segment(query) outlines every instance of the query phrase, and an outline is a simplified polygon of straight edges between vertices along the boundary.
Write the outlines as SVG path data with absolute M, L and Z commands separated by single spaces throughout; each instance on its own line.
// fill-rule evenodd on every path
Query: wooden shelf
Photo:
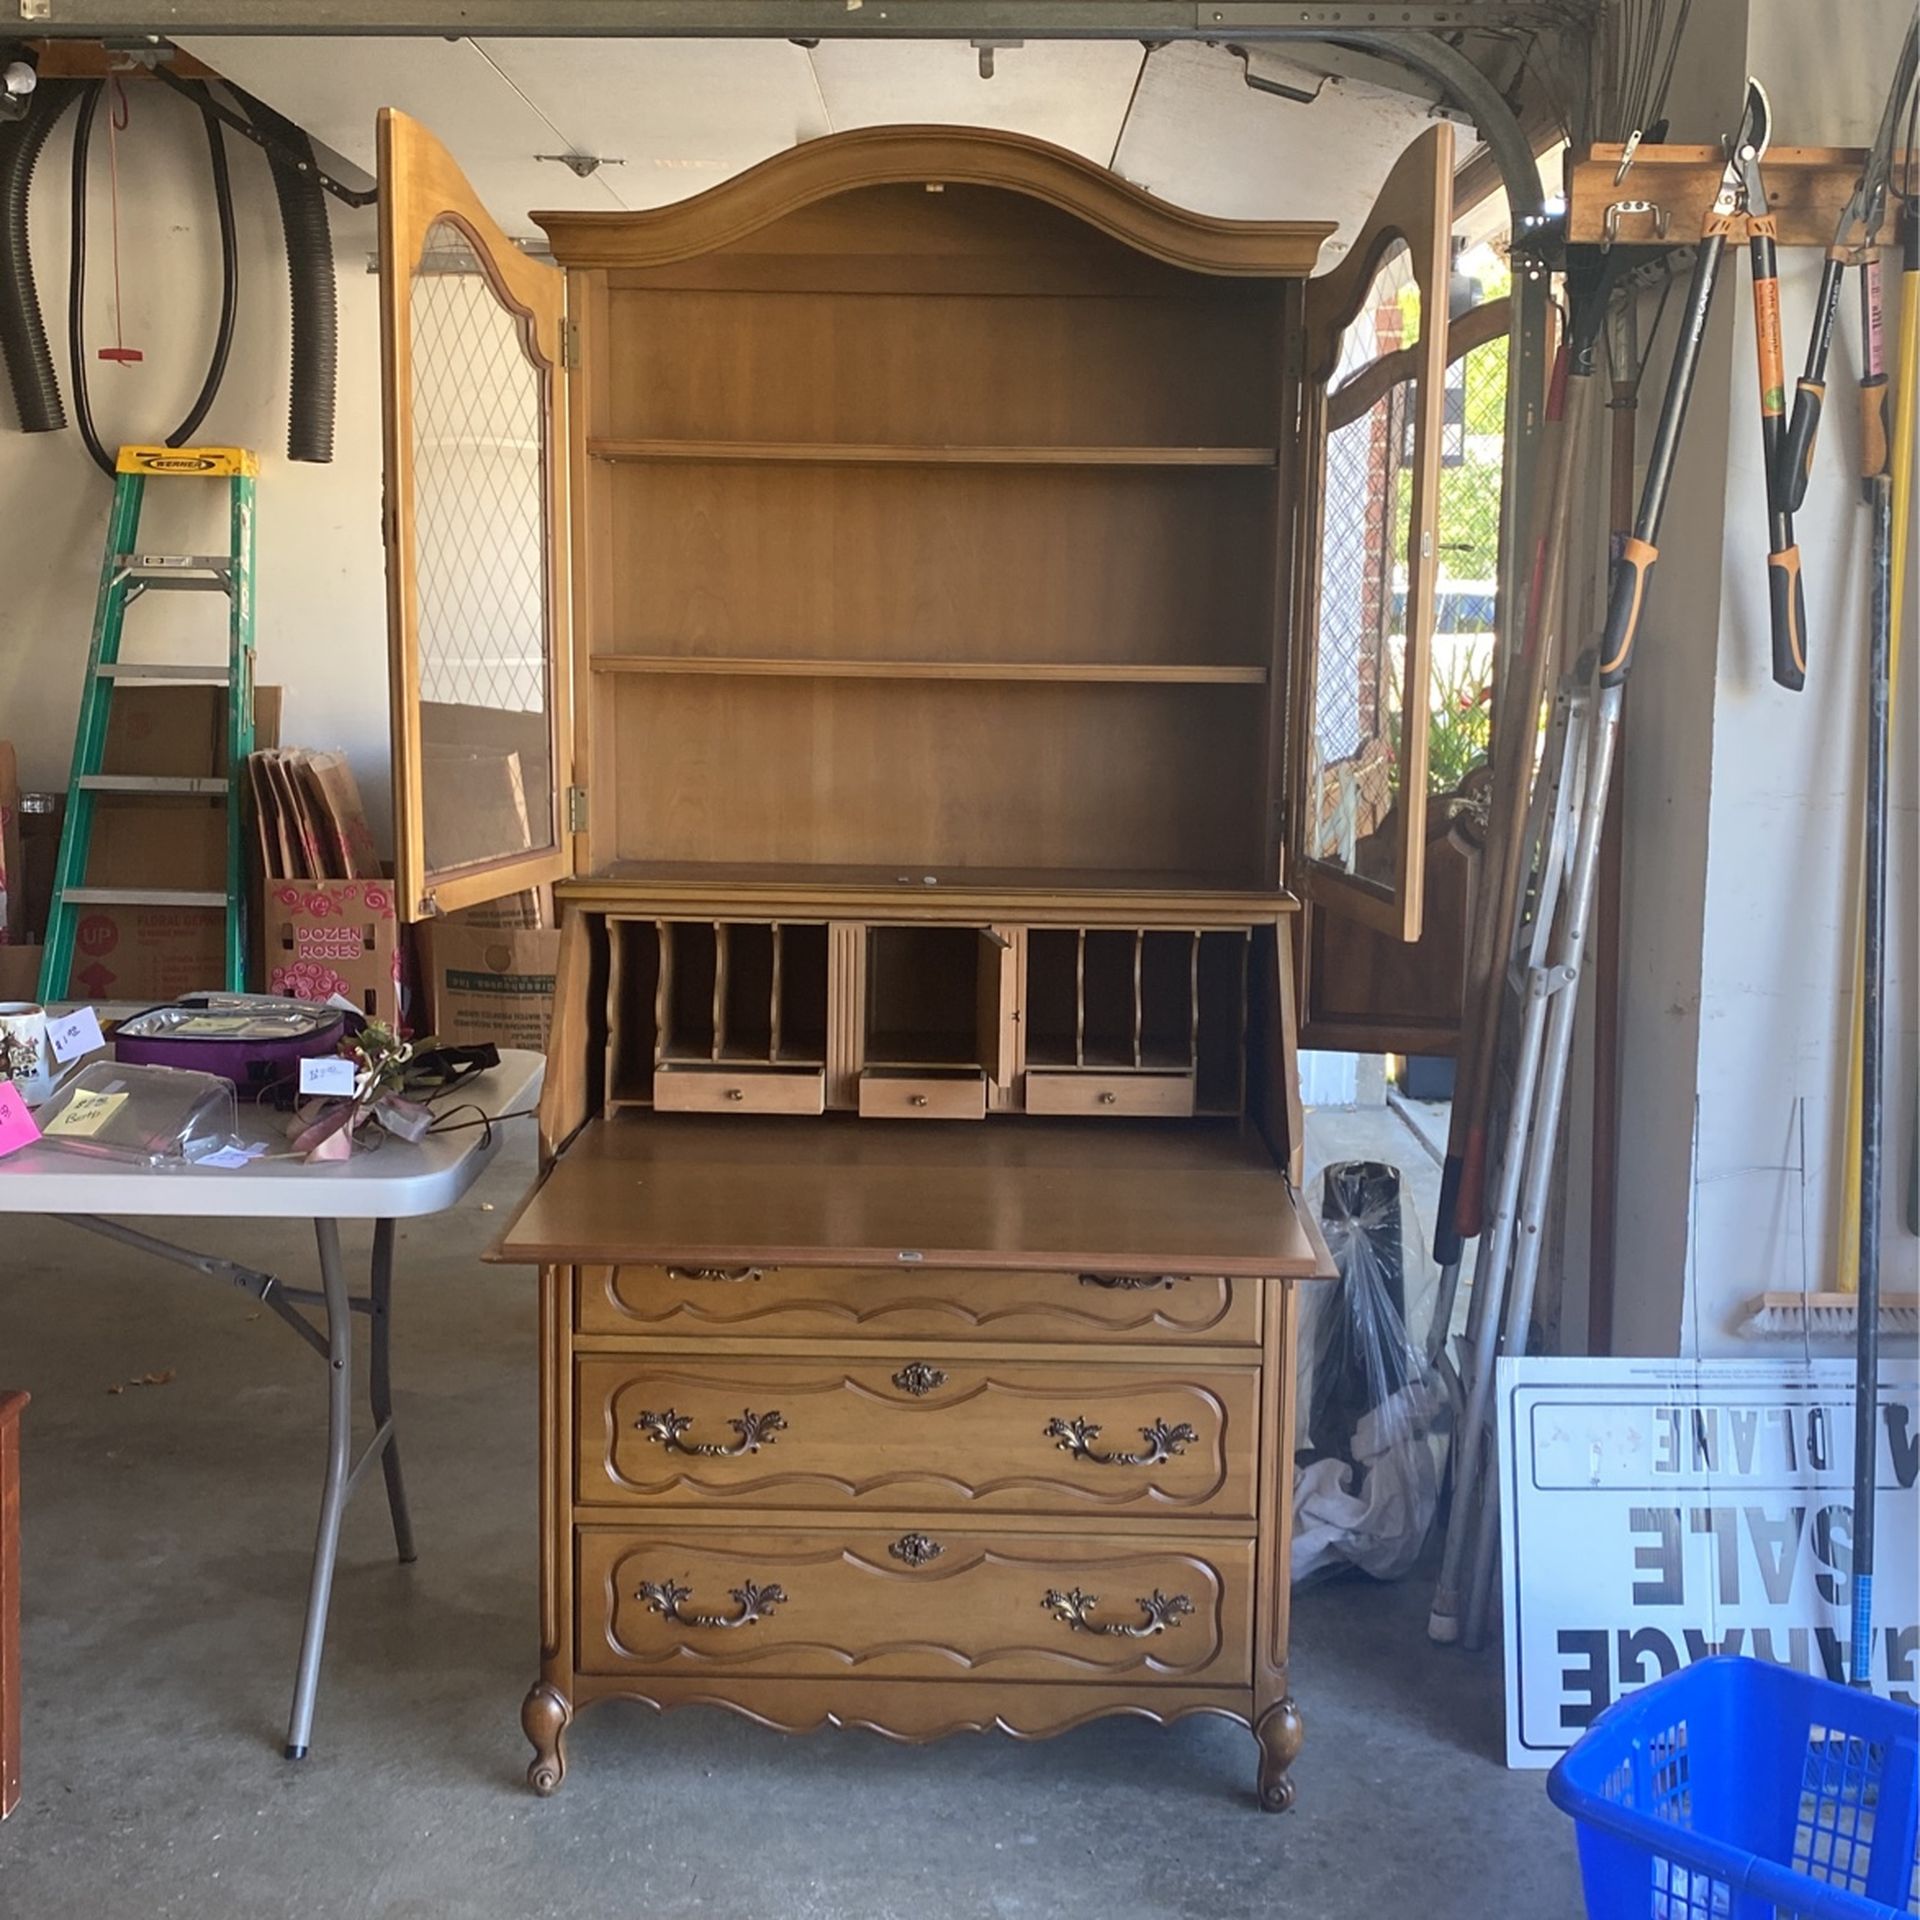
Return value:
M 926 660 L 627 654 L 595 654 L 590 664 L 595 673 L 896 680 L 1266 686 L 1269 674 L 1264 666 L 1221 663 L 1132 663 L 1126 662 Z
M 1184 467 L 1273 469 L 1278 451 L 1272 446 L 1114 446 L 810 443 L 591 438 L 587 442 L 589 457 L 613 462 L 754 463 L 782 464 Z

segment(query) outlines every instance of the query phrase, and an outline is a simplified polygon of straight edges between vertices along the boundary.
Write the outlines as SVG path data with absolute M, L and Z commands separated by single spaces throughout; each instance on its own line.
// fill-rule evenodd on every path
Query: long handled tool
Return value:
M 1912 480 L 1916 438 L 1920 436 L 1920 280 L 1920 179 L 1913 179 L 1902 199 L 1899 223 L 1901 300 L 1895 371 L 1897 376 L 1895 416 L 1889 451 L 1892 466 L 1890 604 L 1897 611 L 1904 606 L 1908 532 L 1912 515 Z M 1861 1028 L 1855 1019 L 1849 1051 L 1840 1203 L 1834 1262 L 1834 1290 L 1844 1294 L 1857 1293 L 1862 1195 L 1861 1122 L 1865 1076 Z M 1873 453 L 1876 436 L 1885 445 L 1885 364 L 1880 358 L 1878 263 L 1862 273 L 1862 316 L 1866 363 L 1879 366 L 1879 381 L 1863 395 L 1866 452 Z M 1890 154 L 1903 91 L 1912 89 L 1915 73 L 1904 57 L 1880 134 Z M 1864 1005 L 1864 891 L 1855 900 L 1855 1005 Z M 1888 660 L 1888 713 L 1897 711 L 1900 663 L 1900 629 L 1895 625 Z
M 1769 594 L 1773 676 L 1777 684 L 1795 691 L 1804 689 L 1806 677 L 1806 621 L 1799 551 L 1793 535 L 1793 517 L 1782 487 L 1782 456 L 1787 430 L 1777 257 L 1777 223 L 1770 211 L 1760 165 L 1770 140 L 1770 103 L 1763 87 L 1750 79 L 1748 111 L 1735 157 L 1750 253 L 1769 522 Z
M 1888 803 L 1893 663 L 1894 551 L 1894 478 L 1890 446 L 1884 435 L 1863 446 L 1863 481 L 1871 518 L 1871 570 L 1867 674 L 1868 702 L 1859 1002 L 1860 1082 L 1859 1216 L 1849 1678 L 1855 1687 L 1871 1687 L 1878 1399 L 1878 1351 L 1883 1172 L 1883 1061 Z M 1920 251 L 1920 205 L 1911 194 L 1902 201 L 1903 286 L 1910 304 L 1902 315 L 1904 348 L 1914 333 L 1913 295 L 1920 289 L 1915 257 Z M 1902 411 L 1911 426 L 1915 354 L 1903 351 Z M 1863 309 L 1864 326 L 1870 337 L 1879 333 L 1879 313 Z M 1878 300 L 1878 279 L 1863 277 L 1863 298 Z M 1911 442 L 1901 448 L 1902 464 L 1911 472 Z
M 1764 146 L 1765 95 L 1750 80 L 1743 119 L 1702 231 L 1633 528 L 1613 567 L 1606 623 L 1598 659 L 1598 692 L 1589 710 L 1567 713 L 1572 738 L 1565 750 L 1582 789 L 1567 880 L 1541 962 L 1527 966 L 1520 1046 L 1493 1226 L 1483 1241 L 1475 1282 L 1489 1316 L 1503 1318 L 1508 1352 L 1523 1353 L 1532 1307 L 1577 1004 L 1577 993 L 1623 698 L 1673 469 L 1698 368 L 1705 328 L 1728 240 L 1748 215 L 1741 151 Z M 1440 1641 L 1458 1638 L 1462 1596 L 1474 1561 L 1489 1566 L 1496 1531 L 1477 1517 L 1490 1489 L 1490 1426 L 1494 1369 L 1490 1352 L 1469 1383 L 1468 1409 L 1459 1435 L 1453 1512 L 1428 1629 Z M 1546 832 L 1542 869 L 1559 859 Z
M 1798 382 L 1793 410 L 1772 479 L 1779 498 L 1790 512 L 1803 504 L 1824 407 L 1827 366 L 1845 271 L 1850 265 L 1862 270 L 1862 316 L 1880 311 L 1877 283 L 1880 257 L 1877 241 L 1888 192 L 1892 149 L 1901 111 L 1920 64 L 1920 17 L 1918 13 L 1907 29 L 1875 141 L 1854 192 L 1843 209 L 1824 266 L 1804 370 Z M 1869 471 L 1887 440 L 1886 372 L 1877 324 L 1865 331 L 1860 400 Z

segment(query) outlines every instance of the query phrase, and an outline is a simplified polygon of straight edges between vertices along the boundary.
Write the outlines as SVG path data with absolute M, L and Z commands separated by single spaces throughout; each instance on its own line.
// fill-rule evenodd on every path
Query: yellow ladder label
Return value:
M 215 446 L 183 447 L 132 445 L 120 448 L 115 469 L 120 473 L 217 477 L 258 476 L 259 469 L 258 455 L 244 448 Z

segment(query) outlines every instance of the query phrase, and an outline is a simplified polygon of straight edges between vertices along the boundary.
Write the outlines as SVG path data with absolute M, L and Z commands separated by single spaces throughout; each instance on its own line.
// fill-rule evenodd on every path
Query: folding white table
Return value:
M 344 1161 L 317 1163 L 267 1157 L 240 1168 L 136 1167 L 39 1144 L 0 1160 L 0 1212 L 50 1215 L 211 1276 L 228 1280 L 279 1315 L 330 1367 L 326 1469 L 285 1753 L 296 1760 L 308 1752 L 341 1522 L 347 1502 L 376 1457 L 382 1465 L 399 1560 L 415 1559 L 392 1410 L 389 1339 L 395 1221 L 443 1212 L 465 1193 L 496 1153 L 503 1129 L 475 1124 L 431 1135 L 413 1146 L 391 1138 Z M 286 1285 L 273 1275 L 190 1249 L 123 1223 L 124 1218 L 269 1218 L 314 1222 L 321 1286 L 317 1289 Z M 523 1114 L 537 1103 L 545 1061 L 535 1052 L 503 1051 L 499 1067 L 467 1080 L 432 1104 L 449 1123 Z M 352 1315 L 369 1316 L 368 1395 L 375 1432 L 356 1460 L 352 1448 L 353 1372 Z M 350 1295 L 338 1234 L 341 1220 L 371 1220 L 375 1225 L 368 1293 Z M 238 1137 L 284 1152 L 288 1143 L 273 1114 L 242 1106 Z

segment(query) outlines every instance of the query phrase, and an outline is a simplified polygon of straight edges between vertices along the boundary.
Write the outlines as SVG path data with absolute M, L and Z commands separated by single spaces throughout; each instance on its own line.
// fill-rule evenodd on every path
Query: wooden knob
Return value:
M 744 1100 L 744 1092 L 742 1088 L 736 1087 L 730 1087 L 725 1090 L 725 1097 L 730 1101 L 738 1102 Z
M 917 1107 L 924 1107 L 928 1105 L 928 1096 L 924 1093 L 914 1093 L 911 1097 L 911 1104 Z
M 1116 1103 L 1116 1093 L 1109 1089 L 1103 1089 L 1098 1094 L 1098 1103 L 1104 1105 L 1112 1105 Z

